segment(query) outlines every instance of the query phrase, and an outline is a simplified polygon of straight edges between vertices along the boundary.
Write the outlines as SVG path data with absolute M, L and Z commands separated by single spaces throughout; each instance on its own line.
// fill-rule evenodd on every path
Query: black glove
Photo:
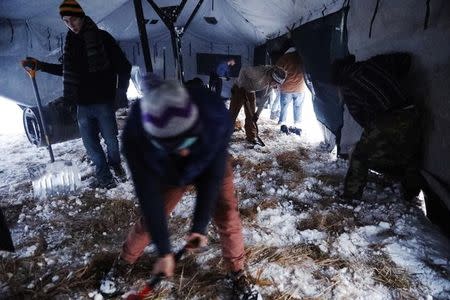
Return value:
M 114 104 L 115 111 L 116 110 L 120 108 L 124 108 L 128 107 L 128 99 L 126 93 L 126 89 L 121 88 L 117 88 L 116 90 L 116 94 Z
M 26 57 L 26 59 L 22 61 L 22 65 L 25 67 L 32 69 L 35 69 L 37 71 L 41 69 L 41 62 L 38 60 L 32 57 Z

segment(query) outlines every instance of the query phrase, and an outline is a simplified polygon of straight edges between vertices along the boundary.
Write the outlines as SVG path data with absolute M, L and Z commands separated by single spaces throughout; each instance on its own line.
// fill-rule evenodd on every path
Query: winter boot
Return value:
M 118 181 L 123 183 L 127 181 L 127 178 L 126 173 L 124 169 L 120 163 L 117 165 L 112 166 L 112 169 L 115 176 L 117 177 Z
M 280 127 L 281 132 L 286 134 L 287 135 L 291 134 L 290 133 L 287 126 L 285 125 L 281 125 L 281 129 Z
M 231 272 L 230 276 L 232 283 L 232 291 L 233 295 L 232 300 L 257 300 L 261 299 L 261 298 L 257 290 L 255 290 L 253 286 L 250 282 L 244 271 L 242 270 L 235 272 Z
M 127 282 L 130 274 L 132 270 L 133 265 L 128 263 L 118 256 L 115 260 L 111 268 L 107 274 L 101 279 L 100 286 L 100 292 L 105 296 L 112 296 L 124 293 L 127 287 Z
M 89 187 L 95 189 L 93 188 L 106 189 L 111 189 L 117 187 L 116 181 L 112 177 L 108 179 L 99 179 L 95 178 L 94 181 L 89 184 Z
M 296 135 L 300 136 L 302 131 L 300 128 L 294 127 L 289 127 L 289 131 L 292 133 L 296 134 Z

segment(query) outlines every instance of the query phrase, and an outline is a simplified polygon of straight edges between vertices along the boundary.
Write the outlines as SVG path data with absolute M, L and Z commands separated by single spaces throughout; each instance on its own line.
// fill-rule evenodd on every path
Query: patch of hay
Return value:
M 274 198 L 267 198 L 262 201 L 246 207 L 240 207 L 239 209 L 240 215 L 242 220 L 250 223 L 255 222 L 258 215 L 262 210 L 264 210 L 272 208 L 272 209 L 277 207 L 278 205 L 278 199 Z
M 328 213 L 313 211 L 308 217 L 308 218 L 300 220 L 297 224 L 297 229 L 300 231 L 309 230 L 313 230 L 313 229 L 326 232 L 337 232 L 342 230 L 342 217 L 340 216 Z
M 6 220 L 6 223 L 11 227 L 17 223 L 20 214 L 21 214 L 24 204 L 19 204 L 15 205 L 10 205 L 5 207 L 1 207 L 4 216 Z
M 303 300 L 306 298 L 299 298 L 295 297 L 289 293 L 284 292 L 284 293 L 278 290 L 278 291 L 275 292 L 265 297 L 265 299 L 272 300 Z
M 330 211 L 312 211 L 308 217 L 299 221 L 297 224 L 297 229 L 300 231 L 311 229 L 315 229 L 321 231 L 326 232 L 333 235 L 340 234 L 344 232 L 349 229 L 356 227 L 357 223 L 354 217 L 354 212 L 350 209 L 343 208 Z
M 344 179 L 342 175 L 338 174 L 328 174 L 324 173 L 326 174 L 319 174 L 315 176 L 315 178 L 321 181 L 326 185 L 331 185 L 329 186 L 337 187 L 342 183 L 344 182 Z
M 302 264 L 305 260 L 310 259 L 314 260 L 315 262 L 328 260 L 330 258 L 326 253 L 322 252 L 318 246 L 307 244 L 300 244 L 300 245 L 281 247 L 270 246 L 268 247 L 260 246 L 248 247 L 246 250 L 246 255 L 248 262 L 254 264 L 263 262 L 270 263 L 275 263 L 284 267 Z
M 300 162 L 303 161 L 308 160 L 308 158 L 306 150 L 301 150 L 304 148 L 300 148 L 300 150 L 295 150 L 278 153 L 275 158 L 278 164 L 284 171 L 291 172 L 301 173 L 303 171 L 300 165 Z
M 382 255 L 377 257 L 373 257 L 368 263 L 368 266 L 373 269 L 373 279 L 390 288 L 393 289 L 409 290 L 411 287 L 411 279 L 407 271 L 399 267 L 386 255 Z

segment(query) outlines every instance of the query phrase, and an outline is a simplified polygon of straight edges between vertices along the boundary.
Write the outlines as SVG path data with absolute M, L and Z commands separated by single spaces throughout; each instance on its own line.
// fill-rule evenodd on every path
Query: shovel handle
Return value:
M 31 78 L 35 78 L 36 76 L 36 72 L 38 67 L 38 63 L 36 59 L 26 59 L 21 61 L 21 64 L 24 69 L 28 74 L 30 77 Z
M 136 293 L 138 294 L 132 294 L 128 295 L 126 299 L 129 300 L 142 300 L 152 295 L 156 287 L 161 281 L 165 279 L 165 278 L 164 274 L 156 274 L 151 280 L 147 282 L 143 288 Z M 178 262 L 181 258 L 188 250 L 188 248 L 193 247 L 197 247 L 200 242 L 200 239 L 196 239 L 187 244 L 177 252 L 175 254 L 175 262 Z

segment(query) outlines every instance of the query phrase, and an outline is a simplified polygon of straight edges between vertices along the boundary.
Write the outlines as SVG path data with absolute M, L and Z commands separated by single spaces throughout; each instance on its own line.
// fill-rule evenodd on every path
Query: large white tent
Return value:
M 356 55 L 357 60 L 365 59 L 374 55 L 394 51 L 407 51 L 413 54 L 413 64 L 409 80 L 410 92 L 423 107 L 425 123 L 423 169 L 441 199 L 450 207 L 448 188 L 450 184 L 450 137 L 448 133 L 450 126 L 450 108 L 448 98 L 450 91 L 450 3 L 446 0 L 395 0 L 391 1 L 369 0 L 348 1 L 340 0 L 205 0 L 182 38 L 182 49 L 185 78 L 190 79 L 198 76 L 197 71 L 196 53 L 232 54 L 241 56 L 243 65 L 253 65 L 254 48 L 286 33 L 289 28 L 294 28 L 329 15 L 349 4 L 349 10 L 346 22 L 348 34 L 348 51 Z M 12 99 L 20 104 L 33 105 L 32 87 L 18 62 L 26 56 L 32 56 L 45 61 L 56 62 L 61 55 L 66 30 L 58 14 L 59 0 L 28 1 L 24 0 L 2 0 L 0 4 L 0 95 Z M 118 41 L 129 59 L 135 65 L 143 67 L 143 58 L 133 4 L 131 0 L 78 0 L 86 13 L 102 28 L 110 32 Z M 166 54 L 167 77 L 176 77 L 169 31 L 149 4 L 142 0 L 145 18 L 159 20 L 156 24 L 146 24 L 153 67 L 156 73 L 163 72 L 163 54 Z M 39 73 L 40 90 L 45 102 L 62 94 L 61 78 Z M 193 0 L 188 0 L 177 22 L 176 26 L 184 26 L 198 2 Z M 161 7 L 179 5 L 181 1 L 171 0 L 155 0 L 156 4 Z M 214 25 L 206 23 L 204 17 L 215 17 L 218 22 Z M 352 135 L 343 130 L 342 140 L 351 144 L 346 138 Z M 308 39 L 299 42 L 308 45 Z

